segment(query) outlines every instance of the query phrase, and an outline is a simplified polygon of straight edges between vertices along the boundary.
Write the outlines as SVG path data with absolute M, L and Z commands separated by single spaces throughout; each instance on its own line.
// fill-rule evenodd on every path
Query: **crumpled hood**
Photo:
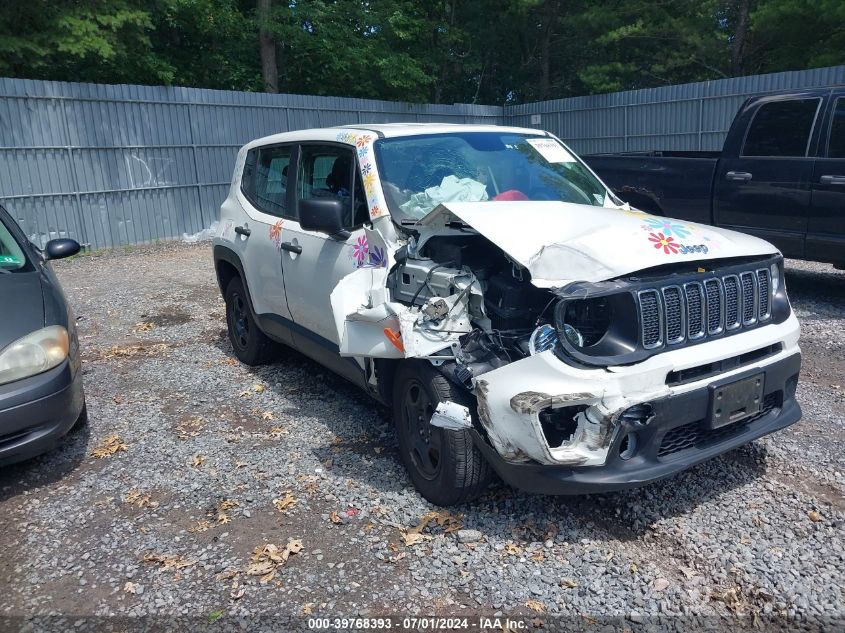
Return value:
M 597 282 L 661 265 L 691 261 L 711 260 L 742 256 L 763 256 L 779 252 L 774 246 L 758 238 L 733 231 L 700 224 L 656 216 L 637 211 L 559 202 L 496 202 L 444 203 L 420 221 L 421 225 L 435 230 L 456 219 L 470 226 L 499 247 L 515 261 L 529 270 L 534 285 L 540 287 L 559 287 L 574 281 Z

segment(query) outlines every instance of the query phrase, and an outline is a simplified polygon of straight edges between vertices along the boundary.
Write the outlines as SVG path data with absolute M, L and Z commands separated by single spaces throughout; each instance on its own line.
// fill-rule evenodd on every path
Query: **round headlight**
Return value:
M 612 312 L 610 304 L 606 297 L 568 301 L 565 308 L 556 312 L 557 326 L 558 332 L 572 346 L 580 348 L 592 346 L 599 342 L 607 332 L 611 324 L 611 316 Z

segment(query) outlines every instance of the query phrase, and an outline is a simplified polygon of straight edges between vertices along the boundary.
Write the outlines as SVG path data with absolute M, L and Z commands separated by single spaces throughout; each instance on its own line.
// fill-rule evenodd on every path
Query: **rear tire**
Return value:
M 243 363 L 250 366 L 262 365 L 273 361 L 278 357 L 280 350 L 280 345 L 268 337 L 264 332 L 260 330 L 254 318 L 249 300 L 240 277 L 233 277 L 228 284 L 224 296 L 226 307 L 226 313 L 228 334 L 236 357 Z
M 467 406 L 473 411 L 475 405 L 470 396 L 451 383 L 428 363 L 423 361 L 406 361 L 400 365 L 395 378 L 393 396 L 393 416 L 401 457 L 416 488 L 430 502 L 443 506 L 462 503 L 478 497 L 487 487 L 491 479 L 491 468 L 474 444 L 470 432 L 449 430 L 430 425 L 431 415 L 439 402 L 448 400 Z

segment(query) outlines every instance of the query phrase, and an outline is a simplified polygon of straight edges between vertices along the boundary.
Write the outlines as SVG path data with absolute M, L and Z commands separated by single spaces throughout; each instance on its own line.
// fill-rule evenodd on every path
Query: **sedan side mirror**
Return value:
M 52 239 L 45 245 L 44 252 L 48 260 L 52 260 L 64 258 L 77 254 L 81 249 L 80 244 L 75 240 L 67 238 Z
M 298 210 L 300 226 L 306 230 L 321 232 L 340 237 L 349 233 L 344 230 L 344 217 L 349 211 L 342 201 L 336 198 L 314 198 L 299 201 Z

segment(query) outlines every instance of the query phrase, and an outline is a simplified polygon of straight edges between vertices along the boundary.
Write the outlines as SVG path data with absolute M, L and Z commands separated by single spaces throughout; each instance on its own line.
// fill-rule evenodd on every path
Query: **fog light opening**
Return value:
M 628 433 L 623 438 L 619 448 L 619 455 L 622 460 L 627 460 L 633 457 L 636 452 L 638 444 L 638 441 L 636 433 Z

